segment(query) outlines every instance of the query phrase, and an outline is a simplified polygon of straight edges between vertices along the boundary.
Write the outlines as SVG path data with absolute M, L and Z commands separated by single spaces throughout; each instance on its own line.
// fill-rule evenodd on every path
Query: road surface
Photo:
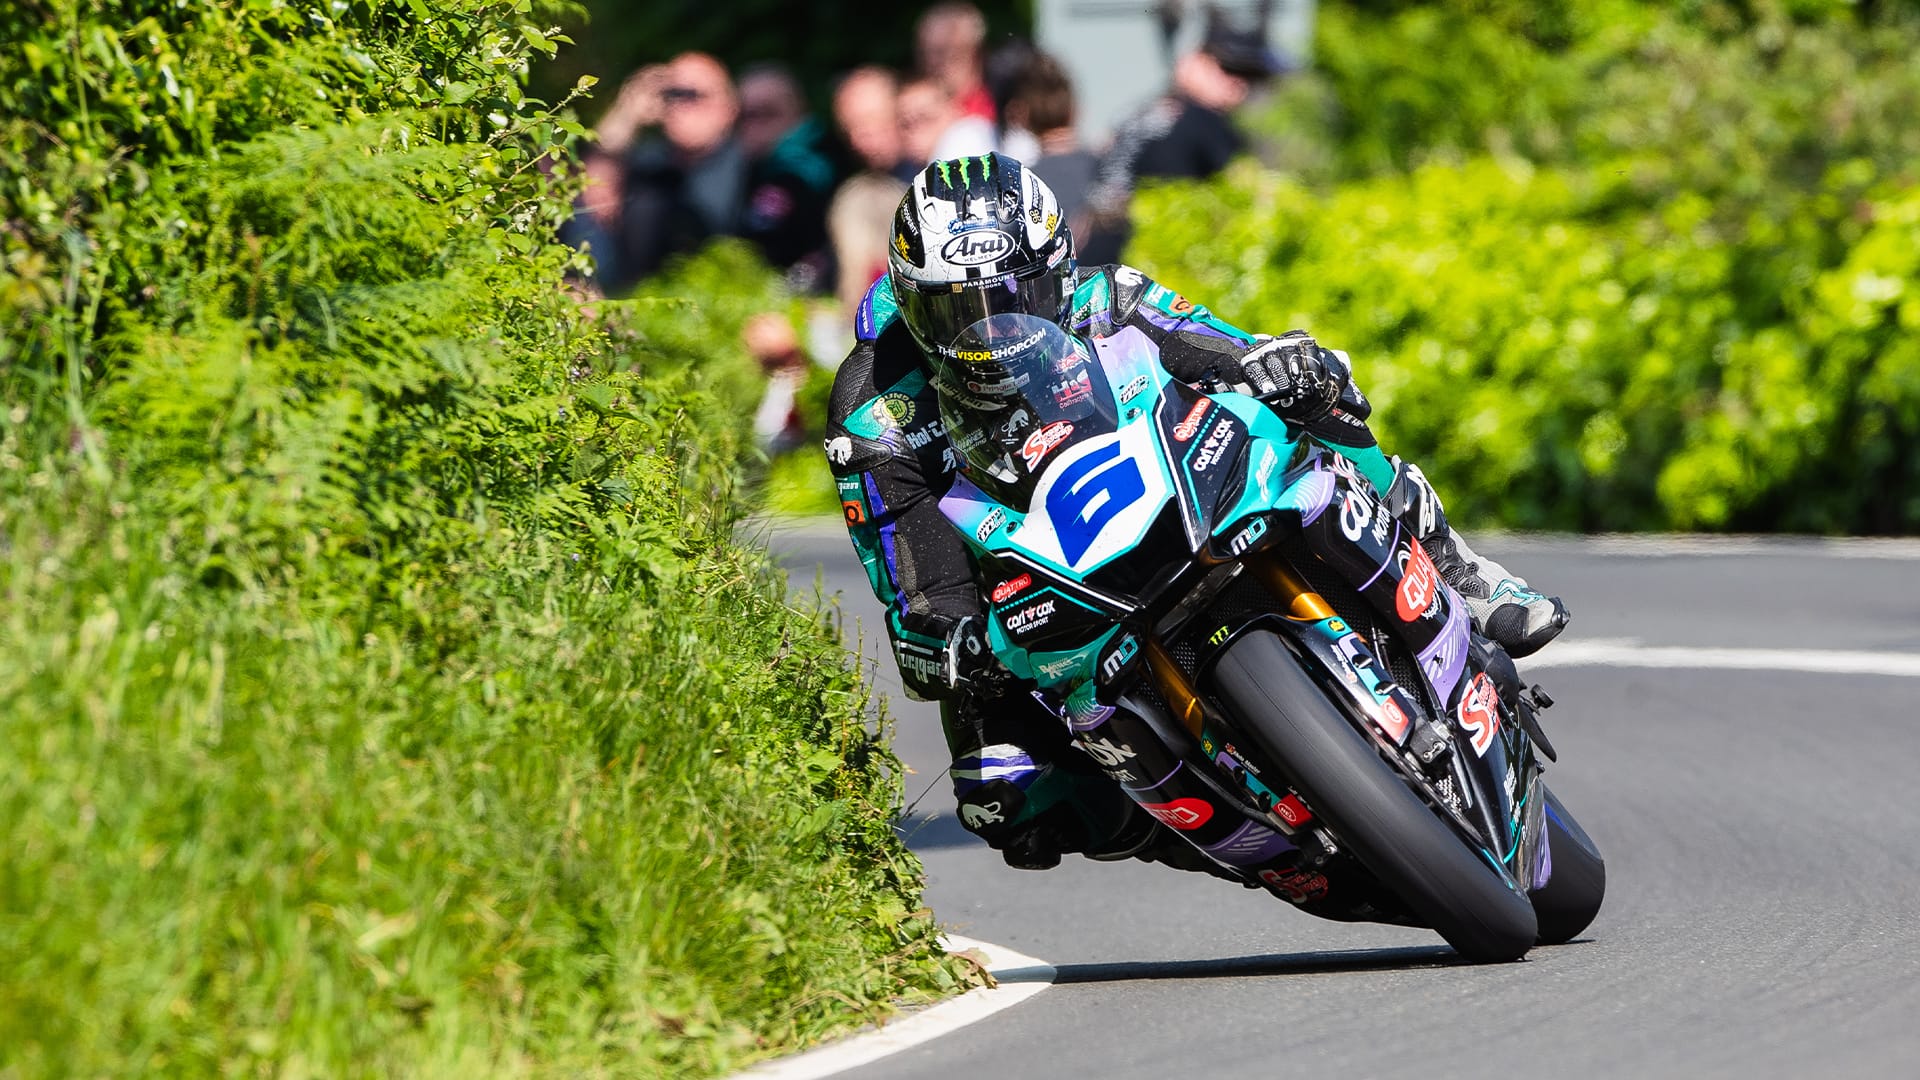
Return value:
M 928 871 L 927 900 L 950 929 L 1042 958 L 1059 969 L 1055 987 L 977 1024 L 843 1075 L 851 1080 L 1100 1076 L 1111 1080 L 1242 1075 L 1473 1078 L 1516 1072 L 1571 1077 L 1920 1077 L 1920 677 L 1920 544 L 1675 543 L 1493 537 L 1479 547 L 1568 599 L 1574 627 L 1522 674 L 1548 687 L 1558 703 L 1543 719 L 1562 757 L 1548 778 L 1608 857 L 1608 904 L 1581 940 L 1502 966 L 1462 966 L 1435 934 L 1400 928 L 1320 922 L 1230 883 L 1136 863 L 1096 864 L 1071 855 L 1055 872 L 1015 872 L 958 827 L 942 772 L 947 760 L 933 707 L 905 700 L 890 660 L 875 667 L 891 700 L 912 800 L 931 785 L 904 826 Z M 851 639 L 864 626 L 867 656 L 881 656 L 879 609 L 838 525 L 782 522 L 762 527 L 799 593 L 838 593 Z M 1554 666 L 1555 652 L 1619 658 L 1622 642 L 1653 646 L 1683 666 Z M 1840 675 L 1797 663 L 1803 655 L 1850 657 Z M 1769 668 L 1727 667 L 1726 656 L 1763 656 Z

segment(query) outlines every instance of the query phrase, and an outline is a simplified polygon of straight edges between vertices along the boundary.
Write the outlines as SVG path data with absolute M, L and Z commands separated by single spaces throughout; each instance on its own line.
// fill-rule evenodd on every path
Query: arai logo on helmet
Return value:
M 1010 253 L 1015 245 L 1014 239 L 1006 233 L 997 229 L 983 229 L 965 232 L 947 241 L 941 249 L 941 257 L 951 263 L 964 266 L 973 266 L 995 261 Z

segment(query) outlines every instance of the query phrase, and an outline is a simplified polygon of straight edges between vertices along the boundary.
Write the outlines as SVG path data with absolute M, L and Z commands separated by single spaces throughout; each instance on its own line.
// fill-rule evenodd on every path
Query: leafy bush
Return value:
M 1900 329 L 1916 277 L 1905 259 L 1920 137 L 1899 119 L 1920 107 L 1920 24 L 1898 9 L 1861 23 L 1835 5 L 1527 5 L 1464 1 L 1419 5 L 1322 6 L 1319 82 L 1289 89 L 1274 115 L 1306 118 L 1286 150 L 1305 169 L 1288 180 L 1243 169 L 1209 186 L 1171 186 L 1142 196 L 1133 259 L 1250 327 L 1306 326 L 1353 353 L 1390 449 L 1423 461 L 1465 516 L 1527 527 L 1909 531 L 1920 527 L 1920 489 L 1912 463 L 1920 406 Z
M 568 203 L 567 120 L 519 91 L 528 56 L 557 42 L 520 1 L 413 0 L 406 6 L 69 1 L 0 11 L 0 32 L 29 46 L 0 58 L 0 748 L 0 1073 L 715 1073 L 955 983 L 917 900 L 918 866 L 890 831 L 900 772 L 874 729 L 861 683 L 825 624 L 788 608 L 764 558 L 730 541 L 750 404 L 736 335 L 715 343 L 686 329 L 721 317 L 666 303 L 580 307 L 563 286 L 570 254 L 551 239 Z

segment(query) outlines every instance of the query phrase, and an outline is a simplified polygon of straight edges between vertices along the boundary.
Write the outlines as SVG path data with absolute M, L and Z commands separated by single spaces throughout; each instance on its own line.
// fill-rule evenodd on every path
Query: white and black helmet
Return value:
M 934 162 L 916 177 L 895 214 L 890 240 L 889 275 L 903 321 L 932 360 L 938 381 L 950 387 L 965 381 L 958 341 L 964 332 L 986 317 L 1005 314 L 1031 315 L 1064 325 L 1072 302 L 1076 264 L 1072 235 L 1063 220 L 1056 197 L 1044 182 L 1014 158 L 995 154 Z

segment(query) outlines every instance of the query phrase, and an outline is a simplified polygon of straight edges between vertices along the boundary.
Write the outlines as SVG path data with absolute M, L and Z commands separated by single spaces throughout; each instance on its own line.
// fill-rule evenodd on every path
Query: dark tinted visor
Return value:
M 1074 260 L 1067 259 L 1030 277 L 1011 276 L 957 285 L 929 286 L 924 291 L 910 284 L 895 291 L 904 319 L 923 347 L 932 350 L 953 345 L 964 331 L 981 320 L 1001 314 L 1028 314 L 1059 323 L 1065 320 L 1071 300 Z

